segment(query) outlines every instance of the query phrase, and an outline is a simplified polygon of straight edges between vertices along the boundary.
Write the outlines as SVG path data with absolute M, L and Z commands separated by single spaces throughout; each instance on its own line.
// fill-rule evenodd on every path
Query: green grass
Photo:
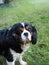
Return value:
M 5 6 L 5 5 L 0 6 L 0 29 L 5 28 L 6 28 L 13 25 L 14 23 L 21 22 L 26 22 L 24 21 L 29 22 L 36 27 L 38 35 L 38 37 L 37 44 L 35 45 L 30 45 L 30 46 L 29 50 L 25 53 L 23 58 L 26 62 L 27 60 L 28 65 L 49 65 L 49 1 L 47 0 L 13 0 L 8 7 L 8 5 Z M 0 65 L 5 65 L 5 59 L 1 57 L 0 58 Z M 16 65 L 21 65 L 18 63 L 16 63 Z

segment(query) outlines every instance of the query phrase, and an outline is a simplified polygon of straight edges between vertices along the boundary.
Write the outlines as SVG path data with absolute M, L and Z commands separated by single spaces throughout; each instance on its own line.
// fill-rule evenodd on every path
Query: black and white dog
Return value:
M 18 23 L 13 25 L 10 29 L 6 29 L 0 30 L 0 55 L 3 55 L 6 59 L 7 65 L 15 65 L 15 61 L 19 61 L 21 65 L 27 65 L 27 63 L 22 60 L 22 56 L 27 49 L 29 48 L 30 44 L 31 41 L 33 43 L 31 44 L 36 44 L 37 40 L 37 32 L 36 28 L 29 23 L 23 22 L 25 23 Z

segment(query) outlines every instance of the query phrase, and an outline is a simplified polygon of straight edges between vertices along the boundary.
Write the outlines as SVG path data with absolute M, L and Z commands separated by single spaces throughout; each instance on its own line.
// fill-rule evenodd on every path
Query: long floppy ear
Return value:
M 33 25 L 32 28 L 32 39 L 31 37 L 32 41 L 31 39 L 32 44 L 36 44 L 37 40 L 37 31 L 35 27 Z
M 18 33 L 19 33 L 18 29 L 20 25 L 20 23 L 16 23 L 18 24 L 14 24 L 9 30 L 8 34 L 11 35 L 14 33 L 16 33 L 14 35 Z M 17 31 L 18 31 L 18 32 L 17 33 Z

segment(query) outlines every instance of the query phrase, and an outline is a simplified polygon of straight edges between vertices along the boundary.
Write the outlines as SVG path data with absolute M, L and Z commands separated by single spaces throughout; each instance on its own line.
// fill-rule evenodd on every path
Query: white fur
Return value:
M 31 36 L 30 32 L 25 29 L 24 30 L 21 35 L 22 40 L 25 41 L 27 40 L 27 38 L 24 34 L 24 33 L 28 33 L 28 40 L 31 41 Z
M 15 64 L 14 60 L 13 62 L 9 62 L 6 60 L 7 65 L 15 65 Z
M 24 23 L 21 23 L 23 27 L 24 27 Z
M 24 45 L 26 44 L 22 45 L 21 47 L 23 50 L 23 52 L 21 53 L 16 53 L 14 50 L 10 49 L 10 51 L 13 56 L 14 61 L 12 62 L 5 61 L 7 62 L 7 65 L 15 65 L 15 61 L 20 61 L 18 62 L 22 65 L 27 65 L 27 62 L 23 61 L 22 58 L 25 51 L 27 51 L 28 47 L 29 49 L 30 44 L 28 44 Z

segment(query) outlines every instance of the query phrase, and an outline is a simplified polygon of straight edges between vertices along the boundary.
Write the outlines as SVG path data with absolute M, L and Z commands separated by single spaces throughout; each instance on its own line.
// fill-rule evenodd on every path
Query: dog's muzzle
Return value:
M 26 31 L 27 32 L 23 32 L 21 35 L 22 40 L 25 41 L 31 41 L 31 36 L 30 32 Z

